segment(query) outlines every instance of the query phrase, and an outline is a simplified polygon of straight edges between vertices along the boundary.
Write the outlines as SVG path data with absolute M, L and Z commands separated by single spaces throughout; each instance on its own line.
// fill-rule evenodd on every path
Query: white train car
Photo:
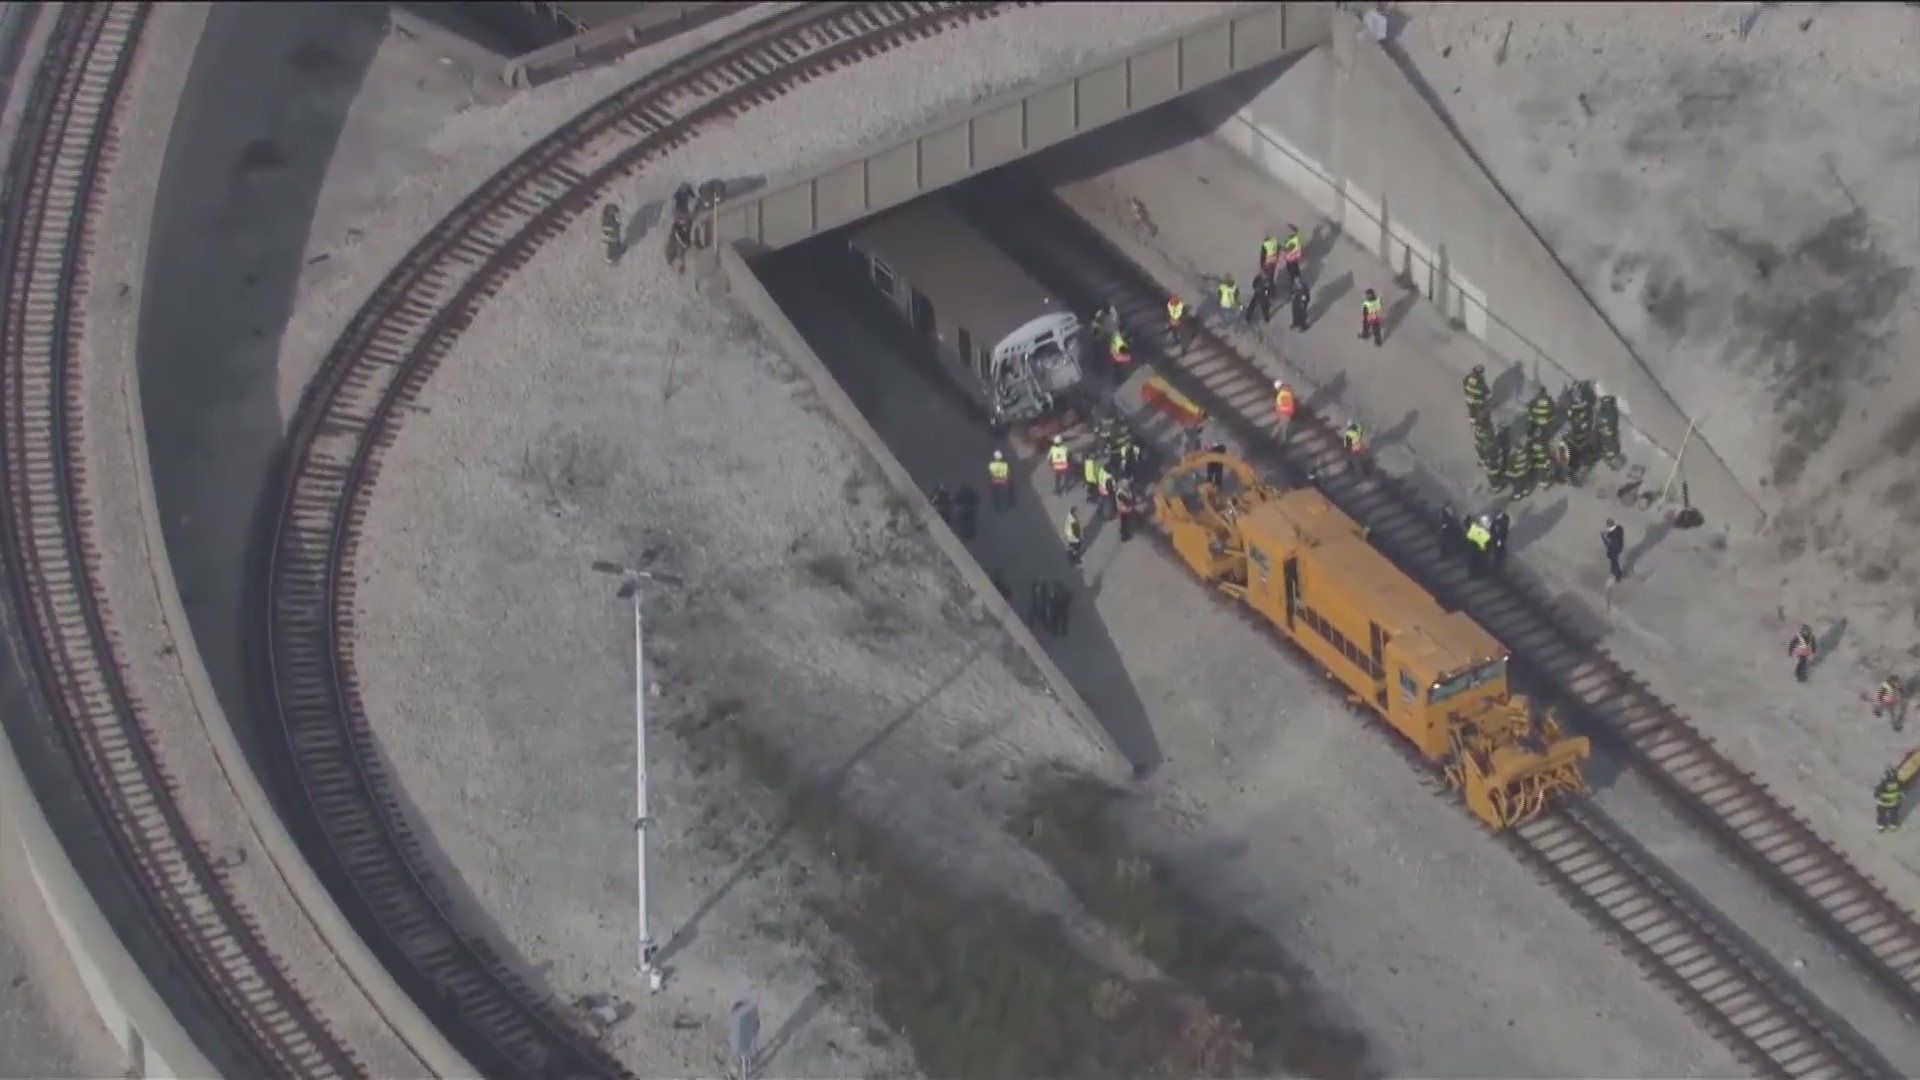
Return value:
M 848 244 L 870 281 L 932 349 L 955 382 L 972 397 L 998 427 L 1021 425 L 1056 412 L 1083 379 L 1081 322 L 985 238 L 981 237 L 943 197 L 931 196 L 897 208 L 857 227 Z

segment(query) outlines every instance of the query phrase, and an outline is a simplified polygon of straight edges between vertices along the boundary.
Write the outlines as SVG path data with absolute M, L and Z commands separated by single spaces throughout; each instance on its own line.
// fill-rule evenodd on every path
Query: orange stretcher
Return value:
M 1147 405 L 1183 426 L 1195 426 L 1205 419 L 1205 411 L 1159 376 L 1152 376 L 1141 386 L 1140 396 Z

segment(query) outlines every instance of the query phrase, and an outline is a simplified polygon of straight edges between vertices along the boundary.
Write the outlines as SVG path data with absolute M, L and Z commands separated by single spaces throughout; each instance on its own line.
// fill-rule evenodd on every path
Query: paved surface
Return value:
M 1712 1075 L 1732 1071 L 1732 1063 L 1554 895 L 1536 884 L 1458 812 L 1422 787 L 1414 771 L 1307 673 L 1139 537 L 1122 545 L 1114 524 L 1089 521 L 1091 541 L 1083 572 L 1068 568 L 1057 540 L 1059 522 L 1080 496 L 1055 497 L 1043 460 L 1018 461 L 1019 495 L 1012 513 L 983 512 L 974 549 L 984 565 L 1002 572 L 1023 605 L 1029 581 L 1045 575 L 1074 583 L 1075 600 L 1068 638 L 1047 638 L 1051 653 L 1123 742 L 1150 743 L 1167 758 L 1134 825 L 1142 842 L 1163 853 L 1212 899 L 1251 918 L 1311 972 L 1312 988 L 1368 1033 L 1388 1075 Z M 983 485 L 991 435 L 969 421 L 939 378 L 906 360 L 911 344 L 811 293 L 791 269 L 783 279 L 797 323 L 923 485 Z
M 1478 343 L 1448 327 L 1424 302 L 1394 290 L 1374 263 L 1351 246 L 1323 243 L 1311 246 L 1307 271 L 1317 283 L 1315 322 L 1304 336 L 1284 329 L 1284 313 L 1259 338 L 1241 328 L 1241 343 L 1301 388 L 1306 400 L 1331 416 L 1358 418 L 1388 467 L 1465 510 L 1486 506 L 1460 404 L 1460 377 L 1484 356 Z M 1682 586 L 1695 575 L 1736 573 L 1731 555 L 1682 531 L 1669 531 L 1610 497 L 1617 480 L 1603 473 L 1584 490 L 1537 493 L 1514 510 L 1513 540 L 1520 564 L 1549 583 L 1562 608 L 1600 633 L 1632 667 L 1730 746 L 1737 759 L 1771 777 L 1806 762 L 1798 742 L 1818 732 L 1783 726 L 1770 746 L 1748 730 L 1732 741 L 1727 734 L 1748 720 L 1703 694 L 1666 643 L 1696 637 L 1663 637 L 1643 617 L 1702 602 L 1702 592 Z M 1207 142 L 1163 148 L 1179 135 L 1159 117 L 1049 159 L 1048 171 L 1068 180 L 1065 196 L 1167 281 L 1200 296 L 1200 275 L 1228 270 L 1248 276 L 1260 229 L 1297 222 L 1305 232 L 1325 231 L 1288 191 L 1275 188 L 1236 155 Z M 1867 1032 L 1920 1053 L 1908 1022 L 1875 1006 L 1838 957 L 1802 937 L 1791 917 L 1654 807 L 1636 780 L 1603 780 L 1601 803 L 1639 827 L 1641 837 L 1757 939 L 1775 946 L 1785 961 L 1803 960 L 1811 984 L 1849 1006 Z M 1917 899 L 1902 865 L 1864 824 L 1866 801 L 1856 800 L 1851 818 L 1821 823 L 1830 838 L 1862 859 L 1909 905 Z M 1597 536 L 1607 516 L 1627 527 L 1629 581 L 1608 590 Z M 1386 301 L 1387 344 L 1380 349 L 1358 339 L 1359 290 L 1375 286 Z M 1801 807 L 1820 807 L 1851 792 L 1790 779 L 1775 792 Z M 1151 238 L 1132 225 L 1137 198 L 1158 230 Z M 1128 162 L 1122 149 L 1156 151 Z M 1501 401 L 1522 391 L 1496 385 Z

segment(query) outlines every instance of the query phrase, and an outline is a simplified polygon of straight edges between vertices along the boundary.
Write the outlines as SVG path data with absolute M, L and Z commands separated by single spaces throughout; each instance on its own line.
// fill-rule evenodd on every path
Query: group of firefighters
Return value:
M 683 271 L 685 255 L 693 247 L 706 247 L 711 243 L 710 228 L 712 214 L 726 194 L 724 181 L 708 180 L 696 186 L 690 182 L 682 182 L 672 195 L 666 246 L 666 258 L 669 265 Z M 608 264 L 616 263 L 626 249 L 626 238 L 621 213 L 617 203 L 603 204 L 600 219 L 600 234 Z
M 1476 365 L 1463 380 L 1466 411 L 1478 459 L 1493 490 L 1505 492 L 1512 500 L 1524 498 L 1540 488 L 1561 484 L 1578 485 L 1596 463 L 1617 463 L 1621 458 L 1618 401 L 1613 395 L 1598 395 L 1591 381 L 1574 381 L 1557 400 L 1542 386 L 1530 400 L 1520 421 L 1506 428 L 1497 424 L 1493 414 L 1491 389 L 1483 365 Z
M 1884 833 L 1899 829 L 1907 784 L 1913 779 L 1914 770 L 1920 769 L 1920 749 L 1909 754 L 1903 763 L 1887 769 L 1874 789 L 1877 827 Z M 1874 718 L 1887 717 L 1894 732 L 1904 731 L 1907 685 L 1898 675 L 1887 675 L 1866 695 Z M 1803 624 L 1788 642 L 1787 655 L 1792 661 L 1795 681 L 1808 682 L 1819 654 L 1819 641 L 1811 626 Z

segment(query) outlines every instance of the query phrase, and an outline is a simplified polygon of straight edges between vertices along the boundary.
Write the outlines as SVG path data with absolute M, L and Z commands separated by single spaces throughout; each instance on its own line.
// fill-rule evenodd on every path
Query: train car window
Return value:
M 1417 700 L 1419 691 L 1417 684 L 1406 671 L 1401 670 L 1398 677 L 1401 693 L 1401 698 L 1404 703 L 1410 703 Z
M 1504 678 L 1506 667 L 1505 658 L 1485 663 L 1462 673 L 1434 683 L 1429 692 L 1429 701 L 1439 703 L 1468 690 Z
M 959 358 L 963 366 L 972 367 L 974 358 L 971 337 L 968 331 L 960 327 L 956 332 L 956 339 Z
M 896 289 L 896 279 L 892 270 L 883 262 L 876 258 L 871 260 L 872 275 L 875 282 L 882 292 L 891 297 L 895 295 Z
M 1265 552 L 1257 548 L 1249 547 L 1248 552 L 1249 561 L 1256 567 L 1258 574 L 1258 580 L 1263 583 L 1269 581 L 1270 571 L 1270 563 L 1269 558 Z
M 916 289 L 912 291 L 912 324 L 916 330 L 928 339 L 938 340 L 938 335 L 934 307 L 924 295 Z

